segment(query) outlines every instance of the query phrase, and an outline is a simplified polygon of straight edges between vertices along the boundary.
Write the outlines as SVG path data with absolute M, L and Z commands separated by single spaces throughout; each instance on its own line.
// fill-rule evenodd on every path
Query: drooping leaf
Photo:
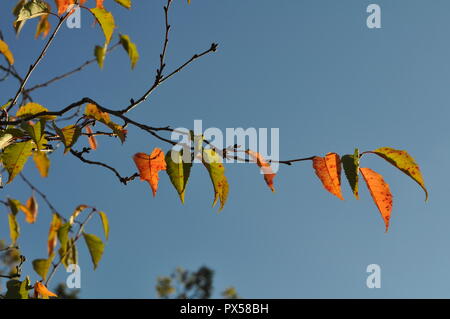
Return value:
M 11 183 L 16 176 L 21 172 L 29 157 L 31 156 L 33 147 L 33 143 L 30 139 L 29 141 L 17 143 L 11 145 L 6 148 L 1 156 L 3 164 L 9 174 L 9 178 L 7 183 Z
M 353 155 L 344 155 L 341 159 L 343 165 L 344 171 L 350 186 L 354 195 L 356 199 L 359 199 L 359 191 L 358 187 L 359 177 L 359 167 L 360 157 L 359 150 L 355 148 L 355 151 Z
M 132 4 L 131 0 L 116 0 L 114 1 L 126 8 L 129 9 L 131 8 Z
M 33 268 L 36 273 L 44 280 L 46 280 L 48 272 L 52 263 L 53 258 L 49 258 L 45 259 L 37 259 L 32 262 Z
M 9 228 L 12 245 L 16 245 L 18 239 L 20 235 L 20 228 L 18 223 L 14 214 L 8 214 Z
M 132 42 L 129 36 L 127 35 L 120 35 L 120 41 L 123 47 L 128 54 L 129 58 L 130 58 L 131 67 L 133 70 L 135 66 L 139 59 L 139 53 L 136 44 Z
M 12 53 L 9 48 L 8 44 L 0 39 L 0 53 L 4 55 L 9 64 L 13 65 L 14 63 L 14 57 Z
M 71 228 L 71 224 L 70 223 L 66 223 L 62 225 L 58 228 L 57 235 L 61 247 L 60 252 L 60 256 L 62 257 L 67 249 L 67 245 L 69 241 L 69 233 Z
M 35 37 L 36 39 L 40 37 L 38 36 L 42 36 L 43 39 L 47 37 L 51 29 L 51 25 L 48 19 L 48 15 L 42 15 L 37 26 Z
M 163 151 L 159 148 L 155 148 L 150 155 L 143 153 L 136 153 L 133 157 L 135 164 L 138 169 L 140 176 L 140 180 L 148 182 L 152 190 L 154 196 L 155 196 L 158 188 L 159 175 L 159 171 L 166 170 L 167 167 Z
M 335 153 L 329 153 L 324 157 L 314 157 L 313 161 L 313 165 L 316 174 L 321 181 L 325 189 L 343 201 L 344 199 L 341 192 L 341 165 L 339 156 Z
M 393 198 L 388 184 L 384 180 L 382 176 L 376 172 L 368 168 L 360 168 L 360 171 L 365 181 L 373 199 L 380 212 L 383 219 L 385 223 L 386 228 L 386 232 L 388 231 L 393 202 Z
M 109 44 L 115 28 L 115 23 L 113 15 L 109 12 L 107 11 L 103 8 L 92 8 L 94 9 L 90 9 L 90 10 L 93 14 L 99 23 L 102 29 L 105 36 L 106 42 L 108 44 Z
M 273 181 L 276 175 L 273 171 L 270 165 L 264 158 L 260 153 L 249 150 L 245 152 L 250 155 L 250 156 L 256 163 L 261 170 L 261 173 L 264 174 L 264 178 L 269 188 L 274 192 L 275 190 Z
M 172 184 L 175 188 L 183 204 L 184 203 L 185 193 L 186 188 L 190 174 L 192 166 L 192 161 L 189 153 L 189 161 L 186 163 L 183 159 L 183 150 L 177 151 L 172 150 L 167 152 L 165 159 L 167 165 L 167 169 L 166 171 L 169 177 Z
M 92 234 L 88 234 L 83 232 L 83 236 L 85 240 L 87 246 L 94 266 L 94 270 L 97 268 L 100 261 L 102 257 L 104 250 L 104 245 L 100 238 Z
M 34 288 L 34 292 L 36 297 L 42 296 L 41 297 L 46 299 L 50 297 L 57 297 L 57 295 L 49 290 L 48 290 L 46 286 L 40 282 L 36 282 Z
M 106 46 L 102 47 L 97 45 L 94 50 L 94 54 L 96 58 L 98 64 L 101 70 L 104 66 L 105 57 L 106 59 L 106 55 L 107 49 L 106 51 Z
M 105 112 L 103 112 L 95 105 L 90 103 L 86 105 L 85 112 L 85 116 L 89 118 L 91 118 L 102 123 L 106 125 L 113 130 L 114 133 L 118 136 L 122 143 L 124 143 L 126 138 L 127 130 L 125 129 L 121 126 L 111 121 L 109 114 Z
M 94 133 L 91 127 L 91 126 L 87 125 L 85 129 L 87 134 L 88 134 L 88 139 L 89 145 L 91 150 L 97 150 L 97 148 L 98 144 L 96 139 L 94 135 L 93 137 L 93 133 Z
M 82 204 L 80 205 L 78 205 L 72 214 L 69 220 L 69 224 L 72 225 L 74 224 L 75 220 L 79 215 L 82 212 L 90 206 Z
M 78 263 L 78 251 L 77 249 L 75 240 L 71 237 L 67 242 L 65 248 L 61 248 L 59 253 L 60 253 L 61 258 L 62 262 L 66 269 L 72 264 L 77 265 Z
M 107 215 L 104 212 L 100 211 L 98 213 L 101 219 L 104 232 L 106 240 L 110 239 L 109 238 L 109 223 Z
M 10 207 L 12 215 L 17 215 L 18 211 L 19 212 L 21 204 L 21 202 L 15 199 L 8 198 L 8 206 Z
M 52 255 L 57 244 L 58 232 L 63 223 L 62 219 L 61 218 L 58 214 L 54 213 L 53 214 L 52 219 L 49 230 L 47 243 L 48 255 L 48 257 Z
M 49 170 L 50 166 L 50 161 L 46 153 L 45 153 L 41 151 L 38 151 L 34 153 L 33 158 L 36 166 L 42 178 L 48 177 Z
M 225 168 L 222 162 L 222 158 L 215 151 L 211 149 L 205 149 L 203 152 L 203 163 L 206 168 L 207 169 L 214 187 L 214 195 L 213 208 L 220 198 L 220 206 L 219 211 L 222 210 L 228 198 L 229 189 L 229 185 L 227 179 L 225 175 Z
M 81 134 L 81 130 L 79 126 L 75 125 L 70 125 L 65 127 L 61 129 L 59 128 L 54 124 L 53 123 L 53 127 L 57 134 L 60 136 L 61 140 L 65 147 L 64 154 L 68 153 L 72 147 L 77 141 Z
M 37 103 L 31 102 L 24 105 L 19 108 L 16 114 L 16 117 L 18 117 L 22 118 L 38 114 L 42 112 L 48 112 L 48 109 Z M 39 117 L 40 118 L 46 120 L 52 120 L 56 119 L 56 116 L 50 115 L 44 115 Z
M 40 0 L 32 0 L 27 2 L 26 2 L 20 10 L 16 22 L 18 22 L 34 18 L 39 16 L 46 15 L 50 12 L 47 5 L 44 1 Z
M 26 222 L 30 223 L 31 224 L 35 223 L 37 218 L 38 212 L 38 204 L 34 196 L 32 196 L 27 200 L 26 205 L 20 205 L 20 210 L 24 213 L 26 218 Z
M 379 156 L 387 161 L 410 177 L 421 186 L 424 191 L 426 196 L 426 201 L 428 198 L 428 192 L 425 186 L 424 180 L 420 170 L 419 165 L 415 162 L 414 158 L 409 155 L 407 151 L 394 149 L 389 147 L 382 147 L 371 152 Z

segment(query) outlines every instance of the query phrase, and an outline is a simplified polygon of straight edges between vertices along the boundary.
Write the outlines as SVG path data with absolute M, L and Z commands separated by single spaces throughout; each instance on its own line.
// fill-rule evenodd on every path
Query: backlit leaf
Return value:
M 33 268 L 36 273 L 44 280 L 46 280 L 49 269 L 52 264 L 52 259 L 54 258 L 49 258 L 47 259 L 37 259 L 32 262 Z
M 359 200 L 359 192 L 358 188 L 359 176 L 359 165 L 360 159 L 359 150 L 355 148 L 355 151 L 353 155 L 344 155 L 341 159 L 343 165 L 344 171 L 348 181 L 353 193 L 357 200 L 358 198 Z
M 371 152 L 381 157 L 403 172 L 410 177 L 419 184 L 424 191 L 426 195 L 426 201 L 428 198 L 428 192 L 425 186 L 424 180 L 419 167 L 414 158 L 409 155 L 407 151 L 402 150 L 398 150 L 388 147 L 382 147 Z
M 81 128 L 75 125 L 70 125 L 65 127 L 61 129 L 57 127 L 53 123 L 53 126 L 57 134 L 60 136 L 61 140 L 65 147 L 64 154 L 68 153 L 73 145 L 76 143 L 81 134 Z
M 378 208 L 385 223 L 386 228 L 386 232 L 388 231 L 393 202 L 393 198 L 388 184 L 384 180 L 382 176 L 376 172 L 368 168 L 359 168 L 375 203 Z
M 167 166 L 165 160 L 164 154 L 162 150 L 158 148 L 154 148 L 154 149 L 150 155 L 143 153 L 138 153 L 134 155 L 133 159 L 139 171 L 141 181 L 147 181 L 151 188 L 154 196 L 155 196 L 158 188 L 158 184 L 159 178 L 158 173 L 162 170 L 166 170 Z
M 207 169 L 214 187 L 214 195 L 213 208 L 220 198 L 220 206 L 219 211 L 222 210 L 228 198 L 229 189 L 229 185 L 227 179 L 225 175 L 225 168 L 222 162 L 222 158 L 214 150 L 210 149 L 205 149 L 203 152 L 203 163 L 206 168 Z
M 94 54 L 96 58 L 98 64 L 101 70 L 103 68 L 107 50 L 106 49 L 106 45 L 105 47 L 99 46 L 97 45 L 94 50 Z
M 96 236 L 91 234 L 87 234 L 83 232 L 83 236 L 85 240 L 87 246 L 94 266 L 94 270 L 96 269 L 102 257 L 104 250 L 104 245 L 100 238 Z
M 66 269 L 67 269 L 69 265 L 74 264 L 78 264 L 78 251 L 77 249 L 75 240 L 71 237 L 67 242 L 64 248 L 65 249 L 61 248 L 59 253 L 60 253 L 61 258 L 62 262 Z
M 12 244 L 12 245 L 16 245 L 18 239 L 20 235 L 20 228 L 15 215 L 11 214 L 8 215 L 9 226 L 10 236 Z
M 6 148 L 1 156 L 3 164 L 9 174 L 9 178 L 7 183 L 12 182 L 15 177 L 21 172 L 29 157 L 31 156 L 33 147 L 33 143 L 30 139 L 29 141 L 17 143 L 11 145 Z
M 50 166 L 50 161 L 46 153 L 41 151 L 38 151 L 34 153 L 33 158 L 36 166 L 42 178 L 48 177 L 48 174 Z
M 32 196 L 27 200 L 26 205 L 20 205 L 20 210 L 24 213 L 26 218 L 26 222 L 31 224 L 35 223 L 37 218 L 38 212 L 38 204 L 34 196 Z
M 86 105 L 85 111 L 85 115 L 86 117 L 94 119 L 106 125 L 113 130 L 114 133 L 118 136 L 122 143 L 124 143 L 126 138 L 127 130 L 125 129 L 121 126 L 111 121 L 109 114 L 105 112 L 103 112 L 95 105 L 90 103 Z
M 329 153 L 324 157 L 314 157 L 313 162 L 313 166 L 317 175 L 321 181 L 325 189 L 334 195 L 344 201 L 341 191 L 341 177 L 340 179 L 341 171 L 341 165 L 339 156 L 335 153 Z
M 105 36 L 106 42 L 108 44 L 109 44 L 115 28 L 115 23 L 113 15 L 109 12 L 107 11 L 103 8 L 92 8 L 94 9 L 90 9 L 90 10 L 93 14 L 99 23 L 102 29 Z
M 37 103 L 31 102 L 24 105 L 19 108 L 16 114 L 16 117 L 21 117 L 21 118 L 30 116 L 38 114 L 42 112 L 48 112 L 48 109 Z M 56 119 L 56 116 L 48 115 L 44 115 L 39 117 L 39 118 L 47 120 L 52 120 Z
M 104 212 L 100 211 L 98 213 L 101 219 L 104 232 L 106 240 L 110 239 L 109 238 L 109 222 L 107 216 Z
M 40 282 L 36 282 L 34 288 L 35 295 L 36 297 L 41 296 L 41 297 L 46 299 L 50 297 L 56 297 L 58 296 L 54 293 L 48 290 L 46 286 Z
M 123 47 L 128 54 L 128 55 L 130 59 L 131 67 L 133 70 L 135 66 L 139 59 L 139 53 L 136 44 L 132 42 L 129 36 L 127 35 L 121 35 L 120 37 L 120 41 Z
M 6 42 L 5 42 L 0 39 L 0 53 L 4 55 L 7 60 L 9 64 L 13 65 L 14 63 L 14 57 L 12 53 L 9 48 L 9 47 Z
M 44 1 L 40 0 L 32 0 L 30 1 L 25 3 L 23 7 L 21 8 L 17 18 L 16 22 L 22 21 L 34 18 L 39 16 L 48 14 L 49 10 L 47 5 Z
M 260 153 L 249 150 L 245 152 L 250 155 L 250 156 L 256 163 L 261 170 L 261 173 L 264 174 L 264 178 L 269 188 L 274 192 L 275 190 L 273 181 L 276 175 L 273 171 L 270 165 L 264 158 Z
M 184 203 L 185 193 L 186 188 L 190 174 L 191 169 L 192 165 L 191 155 L 188 153 L 189 159 L 188 163 L 183 161 L 183 151 L 176 151 L 172 150 L 168 151 L 165 157 L 165 160 L 167 164 L 167 169 L 166 171 L 169 177 L 172 184 L 175 188 L 183 204 Z

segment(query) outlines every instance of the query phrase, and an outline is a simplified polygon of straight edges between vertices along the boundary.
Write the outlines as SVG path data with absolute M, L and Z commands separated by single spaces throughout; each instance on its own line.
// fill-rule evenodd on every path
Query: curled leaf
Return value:
M 59 215 L 55 213 L 54 212 L 50 226 L 48 236 L 47 244 L 48 252 L 48 256 L 52 255 L 57 244 L 57 239 L 58 231 L 62 225 L 63 223 Z
M 341 177 L 340 179 L 341 171 L 341 165 L 339 156 L 335 153 L 329 153 L 324 157 L 314 157 L 313 161 L 313 165 L 316 174 L 321 181 L 325 189 L 334 195 L 344 201 L 341 191 Z
M 96 139 L 95 136 L 91 135 L 93 134 L 93 130 L 92 130 L 91 126 L 87 125 L 85 129 L 87 134 L 88 134 L 88 139 L 89 145 L 92 150 L 97 150 L 97 148 L 98 144 Z
M 222 158 L 214 150 L 210 149 L 205 149 L 203 152 L 203 163 L 206 168 L 207 169 L 214 187 L 214 195 L 213 208 L 220 198 L 220 206 L 219 211 L 222 210 L 228 198 L 229 190 L 229 185 L 227 179 L 225 175 L 225 168 L 222 162 Z
M 25 214 L 26 218 L 26 222 L 30 223 L 31 224 L 35 223 L 37 218 L 38 212 L 38 204 L 34 197 L 35 196 L 32 196 L 27 200 L 26 205 L 20 205 L 20 210 Z
M 37 298 L 40 296 L 47 299 L 47 298 L 52 297 L 57 297 L 57 295 L 49 290 L 48 290 L 46 286 L 40 282 L 36 282 L 34 286 L 34 291 L 36 299 Z
M 132 42 L 129 36 L 127 35 L 121 35 L 120 38 L 120 42 L 125 50 L 128 54 L 130 61 L 132 70 L 135 66 L 139 59 L 139 53 L 136 44 Z
M 264 178 L 268 186 L 272 191 L 273 192 L 275 191 L 274 184 L 273 180 L 276 175 L 273 171 L 270 165 L 263 157 L 260 153 L 249 150 L 245 152 L 250 155 L 256 162 L 256 163 L 261 169 L 262 174 L 264 174 Z
M 147 181 L 151 188 L 154 196 L 155 196 L 158 188 L 158 184 L 159 178 L 158 174 L 160 170 L 166 170 L 167 166 L 165 161 L 165 157 L 163 152 L 160 148 L 155 148 L 150 155 L 143 153 L 138 153 L 133 156 L 133 159 L 139 171 L 141 181 Z

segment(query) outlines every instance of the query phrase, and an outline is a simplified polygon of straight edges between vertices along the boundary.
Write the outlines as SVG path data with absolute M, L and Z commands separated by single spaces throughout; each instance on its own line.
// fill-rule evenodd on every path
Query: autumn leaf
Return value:
M 106 45 L 105 47 L 99 46 L 97 45 L 94 50 L 94 54 L 96 58 L 98 64 L 101 70 L 102 68 L 103 70 L 106 54 Z
M 106 40 L 106 44 L 109 44 L 115 28 L 115 23 L 113 15 L 109 12 L 107 11 L 103 8 L 92 8 L 94 9 L 90 9 L 90 10 L 100 25 L 104 34 Z
M 43 39 L 47 37 L 51 29 L 51 25 L 49 21 L 48 20 L 48 15 L 45 15 L 41 17 L 37 26 L 35 37 L 37 40 L 41 34 Z
M 12 53 L 9 48 L 8 44 L 0 39 L 0 53 L 4 55 L 9 64 L 13 65 L 14 63 L 14 57 Z
M 18 239 L 20 235 L 20 227 L 16 219 L 16 216 L 13 214 L 8 214 L 8 218 L 10 234 L 12 245 L 16 245 Z
M 25 214 L 26 218 L 26 222 L 30 223 L 31 224 L 35 223 L 37 218 L 38 212 L 38 204 L 34 197 L 35 196 L 32 196 L 27 200 L 26 205 L 20 205 L 20 210 Z
M 335 153 L 329 153 L 324 157 L 314 157 L 313 161 L 313 165 L 316 174 L 321 181 L 325 189 L 334 195 L 344 201 L 341 191 L 341 177 L 340 179 L 341 171 L 341 165 L 339 156 Z
M 158 174 L 160 170 L 166 170 L 167 166 L 165 160 L 164 154 L 162 150 L 158 148 L 155 148 L 152 153 L 148 155 L 144 153 L 138 153 L 134 155 L 133 159 L 139 171 L 141 181 L 147 181 L 151 188 L 154 196 L 155 196 L 158 188 L 158 184 L 159 178 Z
M 69 220 L 70 225 L 72 225 L 74 224 L 76 219 L 79 215 L 82 212 L 88 208 L 90 207 L 87 205 L 81 204 L 76 207 Z
M 37 103 L 31 102 L 20 107 L 16 113 L 16 117 L 25 118 L 23 117 L 33 116 L 43 112 L 48 112 L 48 109 Z M 40 119 L 48 120 L 52 120 L 56 119 L 56 116 L 48 115 L 42 115 L 44 116 L 39 116 Z
M 407 151 L 394 149 L 389 147 L 383 147 L 367 153 L 373 153 L 381 157 L 413 179 L 416 183 L 417 182 L 424 191 L 426 196 L 426 200 L 428 200 L 428 192 L 425 186 L 424 180 L 420 170 L 419 165 L 415 162 L 414 158 L 409 155 Z
M 105 112 L 103 112 L 95 105 L 90 103 L 86 105 L 85 111 L 85 115 L 86 117 L 94 119 L 106 125 L 113 130 L 114 133 L 118 136 L 122 143 L 124 143 L 126 138 L 127 132 L 128 131 L 121 126 L 111 121 L 109 114 Z
M 39 295 L 40 296 L 46 299 L 47 299 L 50 297 L 56 297 L 58 296 L 54 293 L 48 290 L 46 286 L 40 282 L 36 282 L 34 286 L 34 291 L 36 299 Z
M 87 246 L 94 266 L 94 270 L 97 268 L 100 261 L 102 257 L 104 250 L 104 245 L 100 238 L 94 235 L 85 233 L 83 231 L 83 236 L 85 240 Z
M 94 133 L 91 127 L 91 126 L 87 125 L 85 129 L 87 134 L 89 134 L 88 136 L 88 140 L 90 148 L 93 150 L 97 150 L 97 146 L 98 146 L 96 138 L 92 134 Z
M 110 230 L 108 218 L 106 214 L 104 212 L 100 211 L 99 213 L 98 211 L 99 216 L 100 216 L 104 232 L 105 238 L 107 241 L 109 238 L 109 228 Z
M 58 9 L 58 15 L 61 15 L 66 12 L 69 8 L 69 6 L 75 4 L 75 0 L 55 0 L 56 5 Z M 87 0 L 79 0 L 78 3 L 80 5 L 84 5 Z
M 33 159 L 38 170 L 42 178 L 48 177 L 49 170 L 50 166 L 50 161 L 46 153 L 45 153 L 41 151 L 36 151 L 33 155 Z
M 203 152 L 203 163 L 206 168 L 207 169 L 213 184 L 214 191 L 214 195 L 213 208 L 220 198 L 220 206 L 219 211 L 222 210 L 228 198 L 229 190 L 229 185 L 227 179 L 225 175 L 225 168 L 222 162 L 222 158 L 215 151 L 211 149 L 205 149 Z
M 245 152 L 250 155 L 254 161 L 256 161 L 257 165 L 261 168 L 261 172 L 264 174 L 264 178 L 267 184 L 272 191 L 273 192 L 275 191 L 274 184 L 273 180 L 276 175 L 273 171 L 270 165 L 263 157 L 260 153 L 249 150 Z
M 46 15 L 50 12 L 47 5 L 44 1 L 40 0 L 32 0 L 30 1 L 25 3 L 21 8 L 18 14 L 16 21 L 17 22 L 23 21 L 34 18 L 39 16 Z
M 169 150 L 166 155 L 165 160 L 167 165 L 167 169 L 166 171 L 169 177 L 172 184 L 175 188 L 179 196 L 182 203 L 184 203 L 184 197 L 186 188 L 190 174 L 192 166 L 191 154 L 189 152 L 189 161 L 185 162 L 183 159 L 183 151 Z
M 60 216 L 58 214 L 54 213 L 50 225 L 50 227 L 48 235 L 47 245 L 48 251 L 48 255 L 51 256 L 57 244 L 57 239 L 58 231 L 62 225 L 63 223 Z
M 359 150 L 355 148 L 355 151 L 353 155 L 344 155 L 341 159 L 343 165 L 344 171 L 353 193 L 356 199 L 359 199 L 359 192 L 358 188 L 359 176 L 359 165 L 360 159 Z
M 61 140 L 65 147 L 64 154 L 67 154 L 75 143 L 76 143 L 81 134 L 81 130 L 79 126 L 75 125 L 70 125 L 65 127 L 61 129 L 59 128 L 53 123 L 53 127 L 54 129 L 61 139 Z
M 132 4 L 131 0 L 116 0 L 114 1 L 126 8 L 129 9 L 131 8 Z
M 136 44 L 132 42 L 129 36 L 127 35 L 121 35 L 120 38 L 120 42 L 125 50 L 128 54 L 130 61 L 132 70 L 134 68 L 140 57 L 139 58 L 139 53 Z
M 49 269 L 52 264 L 53 256 L 52 256 L 47 259 L 39 259 L 33 260 L 32 264 L 33 268 L 38 275 L 44 280 L 48 277 L 47 276 Z
M 1 156 L 2 161 L 5 168 L 9 174 L 9 178 L 7 183 L 11 183 L 16 176 L 21 172 L 29 157 L 31 156 L 33 147 L 33 141 L 29 140 L 29 141 L 17 143 L 11 145 L 6 148 Z
M 393 202 L 393 198 L 388 184 L 384 180 L 382 176 L 376 172 L 368 168 L 360 168 L 360 171 L 365 181 L 373 199 L 381 214 L 386 226 L 386 232 L 388 231 Z
M 96 0 L 96 7 L 99 8 L 104 9 L 104 5 L 103 4 L 104 0 Z

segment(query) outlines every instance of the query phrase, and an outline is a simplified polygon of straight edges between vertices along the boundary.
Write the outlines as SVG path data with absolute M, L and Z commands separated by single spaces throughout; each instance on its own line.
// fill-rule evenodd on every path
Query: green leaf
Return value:
M 123 47 L 128 54 L 131 63 L 131 67 L 133 70 L 140 57 L 139 54 L 136 44 L 132 42 L 129 36 L 127 35 L 121 35 L 120 37 L 120 41 Z
M 74 264 L 78 264 L 78 253 L 75 240 L 72 237 L 67 243 L 66 248 L 63 255 L 60 257 L 62 258 L 62 262 L 66 269 L 67 269 L 69 265 Z
M 59 242 L 60 242 L 61 247 L 62 251 L 60 252 L 61 256 L 64 255 L 65 250 L 67 249 L 67 245 L 69 241 L 69 232 L 71 228 L 71 224 L 70 223 L 66 223 L 59 228 L 57 233 Z
M 355 149 L 355 151 L 353 155 L 344 155 L 341 159 L 341 161 L 343 165 L 344 171 L 353 193 L 356 199 L 359 199 L 358 180 L 359 182 L 359 162 L 360 160 L 359 149 Z
M 46 280 L 49 269 L 52 264 L 53 256 L 49 257 L 51 258 L 45 259 L 37 259 L 32 262 L 33 268 L 36 273 L 44 280 Z
M 79 127 L 75 125 L 70 125 L 60 129 L 53 123 L 53 127 L 57 134 L 60 136 L 65 148 L 64 154 L 65 154 L 70 151 L 71 147 L 76 143 L 82 132 L 81 131 L 80 127 Z
M 31 123 L 24 123 L 22 124 L 22 128 L 28 133 L 35 143 L 38 150 L 41 150 L 45 148 L 44 146 L 47 142 L 46 138 L 45 137 L 45 120 L 41 120 L 35 124 Z
M 16 219 L 16 215 L 12 214 L 8 214 L 9 228 L 10 232 L 10 236 L 12 243 L 12 245 L 16 245 L 18 239 L 20 235 L 20 228 L 18 223 Z
M 109 12 L 107 11 L 103 8 L 92 8 L 94 9 L 90 9 L 90 10 L 93 14 L 99 23 L 102 29 L 105 36 L 106 42 L 108 45 L 112 37 L 115 27 L 115 23 L 113 15 Z
M 101 70 L 102 69 L 103 69 L 105 57 L 106 57 L 106 47 L 96 46 L 94 50 L 94 54 L 96 58 L 98 64 Z
M 16 143 L 9 146 L 5 149 L 1 157 L 4 166 L 9 174 L 9 178 L 7 183 L 12 182 L 15 177 L 21 172 L 29 157 L 31 156 L 33 147 L 33 143 L 31 140 L 24 142 Z
M 7 291 L 5 297 L 7 299 L 27 299 L 29 298 L 28 291 L 34 288 L 30 286 L 30 280 L 27 276 L 24 281 L 20 282 L 19 280 L 14 279 L 10 280 L 6 283 Z
M 428 192 L 425 186 L 423 177 L 421 173 L 420 169 L 414 158 L 409 155 L 407 151 L 394 149 L 389 147 L 383 147 L 367 153 L 373 153 L 381 157 L 413 179 L 413 180 L 419 184 L 424 191 L 426 196 L 426 200 L 428 200 Z
M 167 166 L 166 171 L 169 177 L 172 184 L 175 188 L 178 193 L 182 203 L 184 203 L 185 191 L 187 185 L 191 170 L 192 166 L 192 162 L 189 157 L 189 162 L 185 163 L 183 160 L 183 151 L 174 151 L 172 150 L 167 152 L 165 159 Z
M 92 261 L 94 266 L 94 270 L 96 269 L 102 257 L 104 250 L 104 245 L 100 238 L 92 234 L 87 234 L 83 232 L 83 236 L 91 256 Z
M 43 15 L 48 14 L 49 12 L 48 8 L 45 2 L 41 0 L 32 0 L 28 2 L 24 4 L 24 5 L 20 10 L 17 17 L 16 22 L 18 22 L 34 18 Z
M 115 0 L 115 2 L 116 2 L 124 7 L 128 9 L 130 9 L 132 4 L 131 0 Z
M 109 222 L 107 216 L 104 212 L 100 211 L 99 214 L 99 215 L 101 219 L 105 236 L 106 240 L 110 239 L 109 238 Z
M 224 174 L 225 172 L 225 168 L 222 162 L 222 158 L 212 149 L 207 149 L 203 151 L 203 164 L 207 169 L 209 173 L 214 189 L 214 197 L 213 208 L 220 198 L 220 206 L 219 211 L 222 210 L 227 200 L 229 191 L 229 185 L 227 179 Z

